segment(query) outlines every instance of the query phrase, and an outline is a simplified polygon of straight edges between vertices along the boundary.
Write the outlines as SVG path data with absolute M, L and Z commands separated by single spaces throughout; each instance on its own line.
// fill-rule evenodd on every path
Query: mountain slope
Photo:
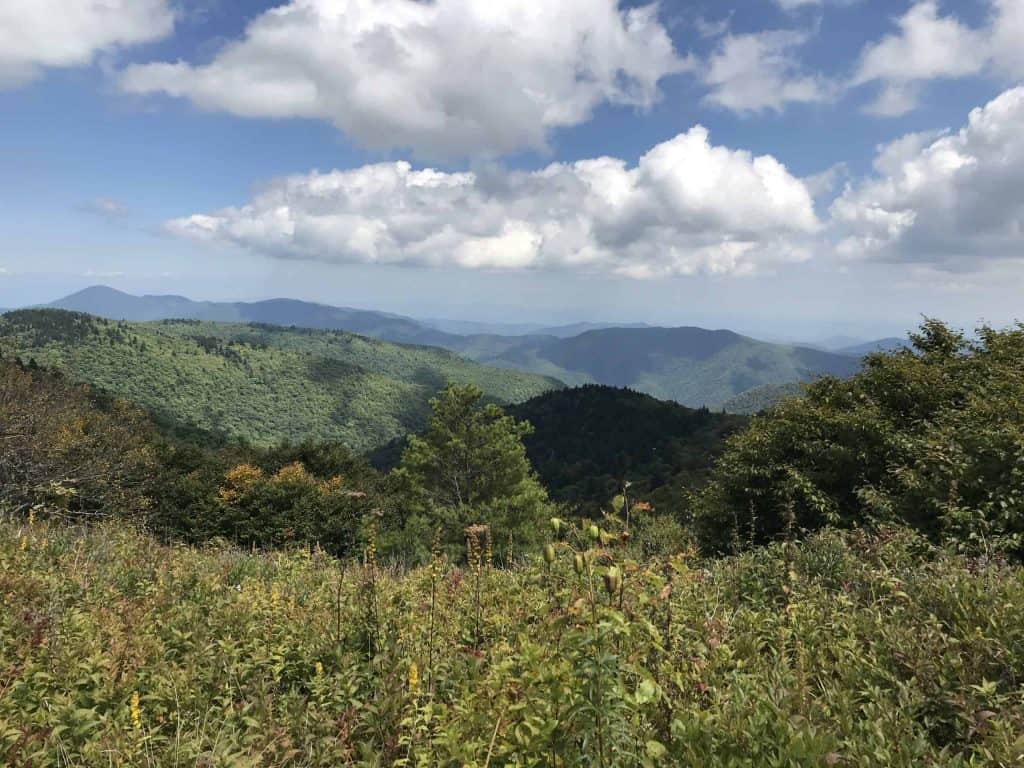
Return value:
M 214 323 L 194 320 L 145 323 L 114 322 L 82 314 L 53 310 L 20 310 L 0 317 L 0 350 L 67 371 L 76 380 L 87 381 L 138 402 L 162 420 L 175 425 L 215 432 L 261 444 L 311 437 L 344 441 L 355 450 L 367 450 L 423 425 L 429 398 L 449 381 L 478 384 L 491 400 L 503 403 L 519 401 L 560 386 L 560 382 L 525 373 L 487 368 L 440 349 L 397 345 L 337 331 L 290 329 L 275 326 Z
M 632 496 L 655 502 L 655 506 L 674 510 L 684 489 L 701 485 L 725 437 L 747 423 L 744 417 L 689 408 L 626 389 L 593 385 L 544 393 L 507 409 L 517 419 L 530 421 L 535 430 L 524 439 L 530 461 L 555 500 L 573 503 L 592 513 L 605 506 L 614 495 L 621 492 L 623 480 L 632 482 Z
M 261 323 L 319 329 L 342 330 L 388 341 L 453 348 L 458 345 L 458 337 L 424 325 L 410 318 L 382 312 L 339 307 L 291 299 L 273 299 L 254 302 L 202 302 L 175 295 L 155 295 L 135 296 L 104 286 L 93 286 L 53 302 L 48 307 L 81 312 L 114 320 L 145 321 L 172 319 L 195 319 L 219 322 Z
M 227 322 L 252 322 L 309 328 L 342 330 L 392 342 L 442 347 L 486 365 L 524 371 L 554 378 L 571 385 L 593 383 L 630 387 L 663 400 L 673 400 L 687 406 L 719 408 L 747 391 L 806 382 L 824 374 L 849 376 L 859 368 L 858 356 L 828 352 L 805 347 L 759 341 L 728 331 L 689 327 L 669 328 L 639 326 L 599 327 L 587 323 L 543 329 L 528 335 L 506 335 L 491 333 L 452 334 L 413 319 L 387 313 L 336 307 L 289 299 L 244 303 L 195 302 L 179 296 L 133 296 L 99 285 L 61 299 L 53 305 L 114 319 L 143 320 L 186 318 Z
M 871 341 L 849 346 L 836 350 L 838 354 L 860 357 L 877 352 L 890 352 L 905 347 L 909 346 L 909 342 L 906 338 L 888 337 Z
M 807 348 L 761 342 L 730 331 L 683 327 L 679 328 L 617 328 L 589 331 L 571 338 L 530 337 L 490 355 L 468 347 L 464 352 L 480 362 L 528 370 L 557 378 L 571 385 L 594 383 L 631 388 L 664 400 L 671 400 L 693 407 L 720 408 L 731 399 L 747 391 L 768 385 L 776 386 L 811 380 L 822 375 L 849 376 L 860 367 L 857 358 Z

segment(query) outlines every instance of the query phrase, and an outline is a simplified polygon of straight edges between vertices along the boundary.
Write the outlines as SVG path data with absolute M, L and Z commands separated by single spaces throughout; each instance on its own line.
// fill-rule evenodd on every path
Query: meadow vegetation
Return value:
M 799 544 L 779 543 L 711 563 L 690 553 L 635 562 L 606 525 L 596 535 L 563 521 L 545 556 L 515 568 L 495 569 L 478 553 L 460 564 L 438 554 L 428 566 L 402 571 L 377 563 L 370 545 L 359 562 L 342 563 L 314 548 L 259 554 L 222 546 L 167 546 L 120 524 L 83 529 L 24 519 L 0 523 L 0 594 L 9 609 L 0 614 L 0 760 L 9 765 L 256 766 L 416 765 L 685 766 L 1015 766 L 1024 760 L 1024 582 L 1019 568 L 941 550 L 907 530 L 818 534 Z

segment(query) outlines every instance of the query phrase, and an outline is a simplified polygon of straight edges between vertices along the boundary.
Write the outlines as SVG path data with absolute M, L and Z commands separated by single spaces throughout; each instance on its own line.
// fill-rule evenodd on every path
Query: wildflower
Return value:
M 135 731 L 141 730 L 140 696 L 137 691 L 132 694 L 130 702 L 130 711 L 132 726 Z
M 26 537 L 21 538 L 20 546 L 20 550 L 23 552 L 27 549 L 28 541 L 27 535 Z
M 436 529 L 433 541 L 430 568 L 431 577 L 435 580 L 439 577 L 443 566 L 442 560 L 443 556 L 441 548 L 440 537 L 440 529 Z
M 622 581 L 621 570 L 615 566 L 610 566 L 604 577 L 604 582 L 606 590 L 610 595 L 616 594 L 621 587 Z
M 408 672 L 408 685 L 410 691 L 415 692 L 419 686 L 419 673 L 417 664 L 414 662 L 410 664 Z
M 467 538 L 467 560 L 474 571 L 478 576 L 484 564 L 490 564 L 492 556 L 490 529 L 488 525 L 469 525 L 464 531 Z
M 584 567 L 585 563 L 584 556 L 580 553 L 576 553 L 574 556 L 574 561 L 573 563 L 575 572 L 578 574 L 582 574 Z
M 365 564 L 371 566 L 376 565 L 376 555 L 377 551 L 376 542 L 376 526 L 372 523 L 367 533 L 367 542 L 364 553 Z
M 316 677 L 320 677 L 323 675 L 324 669 L 322 664 L 319 660 L 315 664 L 314 669 Z
M 30 509 L 28 519 L 28 524 L 30 528 L 34 525 L 35 521 L 35 509 Z

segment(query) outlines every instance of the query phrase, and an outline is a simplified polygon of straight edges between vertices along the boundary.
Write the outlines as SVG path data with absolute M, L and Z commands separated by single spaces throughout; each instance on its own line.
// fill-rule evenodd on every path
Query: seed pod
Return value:
M 605 588 L 609 595 L 613 595 L 617 593 L 621 587 L 622 581 L 621 572 L 617 566 L 610 566 L 604 576 L 604 580 Z
M 573 565 L 575 570 L 577 574 L 582 574 L 584 569 L 585 562 L 584 557 L 581 553 L 576 553 L 574 557 Z
M 597 525 L 591 524 L 589 528 L 589 535 L 592 540 L 597 541 L 600 537 L 600 530 Z
M 562 526 L 562 521 L 557 517 L 551 517 L 550 520 L 551 529 L 556 536 L 560 534 Z
M 543 551 L 543 555 L 545 562 L 549 564 L 553 563 L 555 556 L 555 549 L 553 545 L 549 543 L 544 547 Z

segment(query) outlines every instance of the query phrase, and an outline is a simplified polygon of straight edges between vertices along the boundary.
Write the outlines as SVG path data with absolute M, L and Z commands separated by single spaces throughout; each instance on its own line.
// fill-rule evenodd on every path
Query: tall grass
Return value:
M 478 567 L 465 571 L 436 557 L 429 567 L 403 572 L 371 561 L 345 565 L 315 550 L 260 554 L 231 548 L 166 546 L 121 524 L 84 529 L 8 519 L 0 530 L 0 764 L 21 766 L 536 765 L 830 766 L 1021 765 L 1024 757 L 1024 571 L 998 562 L 971 560 L 931 547 L 907 532 L 819 534 L 808 541 L 771 547 L 713 563 L 688 556 L 630 562 L 607 539 L 559 535 L 549 560 L 512 570 Z

